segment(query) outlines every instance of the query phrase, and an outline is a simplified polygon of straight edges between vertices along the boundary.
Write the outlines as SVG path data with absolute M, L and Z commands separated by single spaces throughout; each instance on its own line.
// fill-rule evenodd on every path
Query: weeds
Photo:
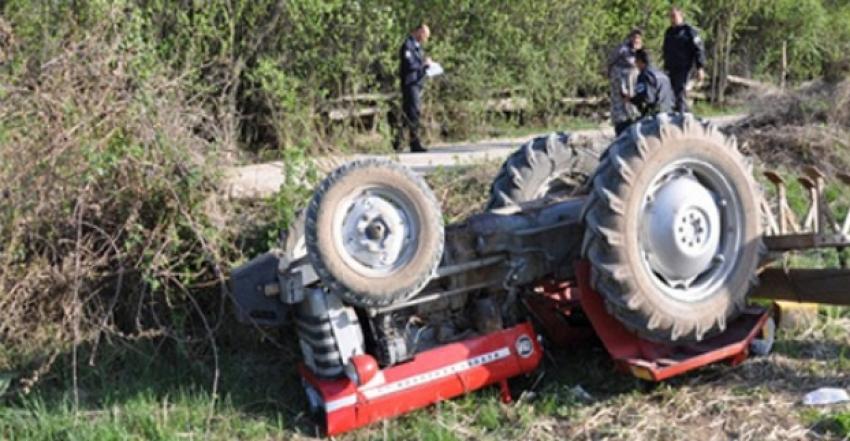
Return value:
M 845 171 L 850 165 L 848 133 L 850 129 L 850 114 L 847 110 L 850 99 L 850 79 L 837 83 L 818 81 L 787 93 L 777 93 L 755 99 L 751 115 L 728 130 L 744 141 L 746 149 L 772 168 L 786 167 L 797 171 L 801 165 L 815 165 L 827 173 Z
M 87 36 L 69 43 L 65 49 L 44 63 L 30 67 L 29 75 L 3 78 L 8 93 L 0 103 L 2 143 L 0 148 L 3 203 L 0 207 L 0 307 L 4 312 L 0 327 L 0 370 L 17 373 L 10 390 L 27 392 L 62 354 L 71 354 L 75 407 L 78 403 L 77 366 L 97 363 L 96 348 L 117 339 L 162 338 L 184 341 L 187 352 L 195 352 L 194 344 L 202 342 L 215 359 L 216 349 L 213 334 L 224 316 L 226 262 L 236 254 L 231 245 L 231 230 L 212 221 L 227 209 L 226 202 L 217 198 L 216 145 L 201 134 L 212 132 L 210 115 L 187 96 L 180 77 L 145 65 L 146 44 L 121 33 L 113 33 L 112 23 L 91 29 Z M 77 348 L 86 343 L 95 349 L 87 359 L 77 357 Z
M 481 211 L 485 206 L 489 198 L 491 182 L 499 170 L 501 164 L 495 161 L 490 161 L 457 168 L 441 168 L 428 175 L 426 178 L 429 185 L 434 191 L 440 203 L 446 223 L 461 221 L 473 214 Z

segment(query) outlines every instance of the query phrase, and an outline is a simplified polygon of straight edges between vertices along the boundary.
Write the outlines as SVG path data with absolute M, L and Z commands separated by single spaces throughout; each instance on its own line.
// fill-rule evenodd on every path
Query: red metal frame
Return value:
M 355 376 L 369 382 L 360 386 L 347 377 L 332 379 L 317 378 L 304 364 L 298 367 L 308 393 L 316 400 L 326 435 L 335 435 L 491 385 L 499 383 L 503 401 L 511 402 L 507 379 L 536 370 L 542 357 L 542 349 L 532 325 L 527 322 L 510 328 L 460 342 L 445 345 L 417 354 L 413 360 L 375 372 L 375 363 L 371 356 L 363 355 L 353 363 Z M 730 324 L 724 333 L 698 343 L 678 344 L 661 344 L 644 340 L 628 330 L 606 311 L 603 298 L 590 287 L 590 265 L 583 260 L 576 265 L 577 283 L 565 282 L 542 283 L 537 289 L 538 295 L 524 299 L 531 313 L 545 329 L 548 336 L 557 344 L 575 344 L 597 335 L 620 370 L 650 381 L 660 381 L 718 361 L 727 360 L 734 365 L 746 360 L 750 344 L 759 334 L 771 314 L 763 308 L 751 308 Z M 591 326 L 574 326 L 568 319 L 580 309 Z
M 582 309 L 589 319 L 597 335 L 619 368 L 639 378 L 652 381 L 661 381 L 712 363 L 727 360 L 733 365 L 737 365 L 747 358 L 750 344 L 759 334 L 770 316 L 770 311 L 760 307 L 749 307 L 739 318 L 728 324 L 726 331 L 714 337 L 696 343 L 676 344 L 663 344 L 645 340 L 628 330 L 617 320 L 608 313 L 602 298 L 590 285 L 590 265 L 584 260 L 575 265 Z
M 348 378 L 330 379 L 321 379 L 312 374 L 306 366 L 298 366 L 306 387 L 311 387 L 321 400 L 320 407 L 324 413 L 324 428 L 327 435 L 335 435 L 387 418 L 395 416 L 496 383 L 500 384 L 503 401 L 511 401 L 506 379 L 536 370 L 542 356 L 542 349 L 538 342 L 537 335 L 530 323 L 523 323 L 514 327 L 457 343 L 449 344 L 417 354 L 413 360 L 381 370 L 368 384 L 358 386 Z
M 584 344 L 595 338 L 594 330 L 588 326 L 576 326 L 569 320 L 580 308 L 580 293 L 577 286 L 572 282 L 564 282 L 550 281 L 538 285 L 535 289 L 536 295 L 524 297 L 523 301 L 531 314 L 543 328 L 548 339 L 557 347 L 568 347 Z

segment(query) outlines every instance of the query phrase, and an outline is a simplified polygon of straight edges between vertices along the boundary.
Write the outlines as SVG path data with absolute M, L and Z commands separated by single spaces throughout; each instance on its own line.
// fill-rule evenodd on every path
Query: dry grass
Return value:
M 216 195 L 215 161 L 217 129 L 209 113 L 187 93 L 181 78 L 144 63 L 144 47 L 110 28 L 118 22 L 89 30 L 84 38 L 70 39 L 62 52 L 42 63 L 28 62 L 26 74 L 0 75 L 0 184 L 0 338 L 0 371 L 16 377 L 11 391 L 28 391 L 60 356 L 70 354 L 75 375 L 79 365 L 97 363 L 95 354 L 85 361 L 76 359 L 81 344 L 97 348 L 111 340 L 154 338 L 183 340 L 188 352 L 194 342 L 204 343 L 201 353 L 216 352 L 215 344 L 209 345 L 213 330 L 223 318 L 224 263 L 230 251 L 227 229 L 215 225 L 216 212 L 227 209 Z
M 750 116 L 728 130 L 744 142 L 744 148 L 772 167 L 782 167 L 797 168 L 802 164 L 818 166 L 827 172 L 846 171 L 850 166 L 850 102 L 850 79 L 835 83 L 819 81 L 808 84 L 787 93 L 778 93 L 753 98 Z
M 0 67 L 11 58 L 13 48 L 17 45 L 10 25 L 0 16 Z
M 426 177 L 428 184 L 434 191 L 440 203 L 446 222 L 457 222 L 483 210 L 489 198 L 491 184 L 499 170 L 501 163 L 497 161 L 488 161 L 457 168 L 438 169 Z
M 661 386 L 647 394 L 625 395 L 581 410 L 577 417 L 578 424 L 564 428 L 568 437 L 596 439 L 608 435 L 616 439 L 698 439 L 705 440 L 746 439 L 751 440 L 815 438 L 819 436 L 801 415 L 803 408 L 799 403 L 803 394 L 820 386 L 850 387 L 850 377 L 836 364 L 807 354 L 803 356 L 787 352 L 787 346 L 803 347 L 814 352 L 833 352 L 833 341 L 817 342 L 813 340 L 791 340 L 786 343 L 786 350 L 762 359 L 754 359 L 737 368 L 712 367 L 667 386 Z M 848 339 L 842 345 L 847 348 Z M 840 354 L 830 353 L 837 358 Z

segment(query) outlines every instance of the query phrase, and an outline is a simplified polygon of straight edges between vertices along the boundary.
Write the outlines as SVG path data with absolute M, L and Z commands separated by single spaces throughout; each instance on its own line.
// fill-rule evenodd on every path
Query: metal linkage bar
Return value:
M 427 292 L 417 296 L 407 301 L 383 307 L 371 308 L 367 309 L 368 314 L 373 317 L 378 315 L 427 303 L 443 299 L 456 295 L 484 289 L 495 286 L 499 286 L 502 280 L 491 280 L 476 284 L 459 288 L 436 292 Z
M 768 268 L 761 272 L 759 276 L 759 283 L 751 293 L 752 297 L 786 301 L 850 306 L 850 270 L 842 269 L 796 269 Z
M 502 255 L 498 255 L 456 264 L 445 266 L 438 268 L 436 278 L 447 277 L 493 265 L 507 260 L 506 256 Z

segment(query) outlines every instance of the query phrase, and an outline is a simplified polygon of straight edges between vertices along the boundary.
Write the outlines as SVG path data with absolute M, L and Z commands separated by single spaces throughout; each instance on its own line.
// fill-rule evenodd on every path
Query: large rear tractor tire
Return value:
M 598 164 L 598 156 L 590 146 L 576 141 L 569 133 L 558 132 L 545 136 L 537 137 L 523 145 L 506 159 L 491 186 L 489 201 L 487 205 L 488 210 L 499 209 L 505 207 L 517 207 L 521 204 L 546 197 L 567 197 L 579 194 L 584 185 Z
M 657 341 L 697 341 L 725 329 L 727 322 L 735 318 L 745 306 L 747 292 L 756 281 L 757 267 L 764 249 L 761 238 L 760 190 L 753 178 L 749 162 L 738 150 L 736 141 L 723 135 L 713 126 L 689 115 L 662 115 L 637 123 L 615 141 L 605 153 L 592 181 L 592 191 L 587 200 L 584 213 L 585 233 L 582 252 L 592 265 L 592 286 L 605 298 L 609 311 L 627 327 L 646 338 Z
M 339 168 L 323 181 L 310 202 L 306 217 L 306 242 L 310 261 L 327 288 L 351 304 L 366 307 L 385 306 L 408 298 L 419 292 L 430 280 L 440 262 L 444 243 L 444 233 L 441 212 L 436 197 L 421 178 L 405 167 L 392 161 L 370 159 L 351 162 Z

